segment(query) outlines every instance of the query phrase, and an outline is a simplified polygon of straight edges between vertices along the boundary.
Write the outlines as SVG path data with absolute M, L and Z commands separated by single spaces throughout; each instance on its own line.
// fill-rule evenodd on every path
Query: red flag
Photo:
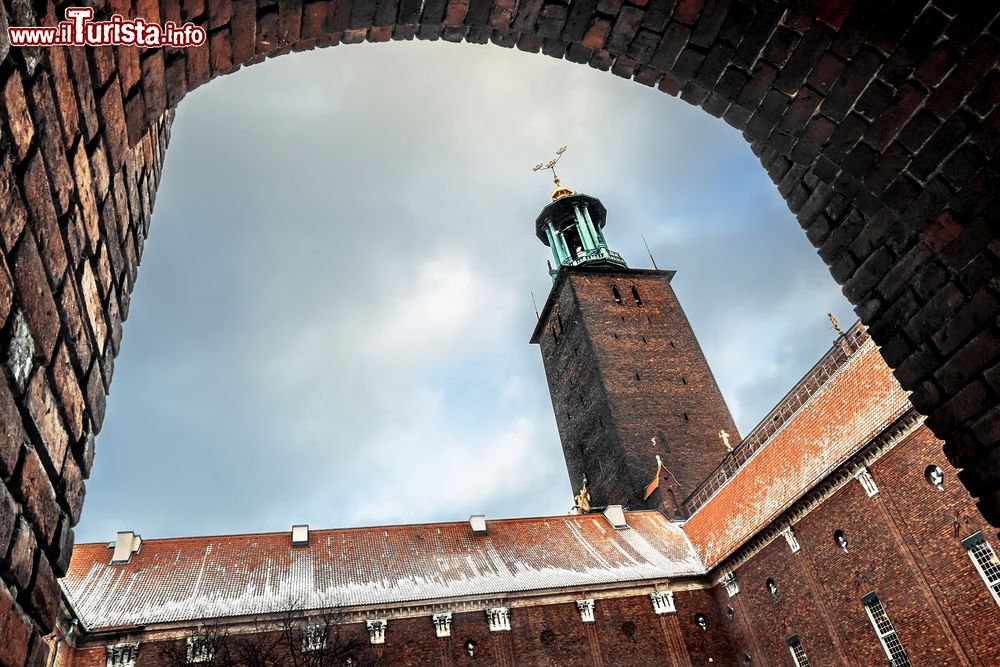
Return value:
M 644 500 L 647 500 L 658 487 L 660 476 L 660 471 L 662 467 L 662 464 L 659 456 L 657 456 L 657 466 L 654 478 L 645 488 Z
M 647 500 L 658 487 L 659 481 L 659 470 L 657 470 L 657 474 L 654 478 L 645 488 L 644 500 Z

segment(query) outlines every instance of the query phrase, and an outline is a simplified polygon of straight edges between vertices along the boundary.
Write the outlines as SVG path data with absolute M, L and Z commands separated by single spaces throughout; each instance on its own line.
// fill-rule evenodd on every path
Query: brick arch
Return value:
M 1000 145 L 999 9 L 986 2 L 903 0 L 882 3 L 829 0 L 572 0 L 263 0 L 97 0 L 98 16 L 116 12 L 153 21 L 194 21 L 210 31 L 206 46 L 187 50 L 0 48 L 0 78 L 3 96 L 0 132 L 0 341 L 7 352 L 0 397 L 0 632 L 12 641 L 5 665 L 36 664 L 46 649 L 38 637 L 52 630 L 59 604 L 55 577 L 66 567 L 108 389 L 152 208 L 174 108 L 186 93 L 214 77 L 283 53 L 345 43 L 413 38 L 494 44 L 568 59 L 677 95 L 740 129 L 856 310 L 937 435 L 987 519 L 1000 525 L 1000 407 L 1000 336 L 998 322 L 1000 244 L 995 220 L 1000 182 L 996 158 Z M 63 12 L 49 1 L 5 0 L 0 20 L 13 25 L 52 24 Z

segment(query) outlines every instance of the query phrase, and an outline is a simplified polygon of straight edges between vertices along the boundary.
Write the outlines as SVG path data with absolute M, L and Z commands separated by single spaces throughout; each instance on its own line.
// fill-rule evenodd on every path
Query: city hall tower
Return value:
M 554 282 L 530 341 L 540 347 L 567 467 L 575 491 L 586 480 L 593 507 L 620 503 L 632 509 L 660 509 L 670 518 L 684 518 L 683 501 L 722 462 L 729 446 L 740 442 L 736 426 L 691 327 L 670 285 L 675 271 L 629 268 L 622 256 L 609 248 L 604 232 L 608 212 L 598 198 L 573 191 L 556 178 L 551 200 L 535 220 L 536 237 L 553 252 L 550 273 Z M 645 499 L 647 486 L 658 475 L 658 487 Z M 657 468 L 657 455 L 664 466 Z

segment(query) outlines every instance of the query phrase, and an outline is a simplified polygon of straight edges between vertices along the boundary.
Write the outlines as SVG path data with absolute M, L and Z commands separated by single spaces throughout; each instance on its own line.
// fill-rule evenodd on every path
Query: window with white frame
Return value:
M 811 667 L 806 655 L 805 651 L 797 635 L 792 635 L 786 640 L 790 650 L 794 663 L 796 667 Z
M 910 667 L 910 663 L 901 642 L 876 593 L 871 591 L 861 599 L 871 622 L 888 657 L 890 667 Z
M 1000 605 L 1000 561 L 989 543 L 985 541 L 982 532 L 978 532 L 962 541 L 962 545 L 966 550 L 971 560 L 989 588 L 996 602 Z

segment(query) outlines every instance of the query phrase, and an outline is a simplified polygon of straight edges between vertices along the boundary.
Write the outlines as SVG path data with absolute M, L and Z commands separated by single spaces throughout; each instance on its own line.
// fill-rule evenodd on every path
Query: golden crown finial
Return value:
M 538 163 L 532 169 L 533 171 L 548 170 L 552 170 L 553 179 L 555 186 L 551 196 L 552 201 L 556 201 L 559 198 L 573 194 L 573 190 L 567 186 L 563 185 L 557 175 L 555 168 L 567 148 L 565 145 L 557 149 L 555 158 L 545 163 Z

